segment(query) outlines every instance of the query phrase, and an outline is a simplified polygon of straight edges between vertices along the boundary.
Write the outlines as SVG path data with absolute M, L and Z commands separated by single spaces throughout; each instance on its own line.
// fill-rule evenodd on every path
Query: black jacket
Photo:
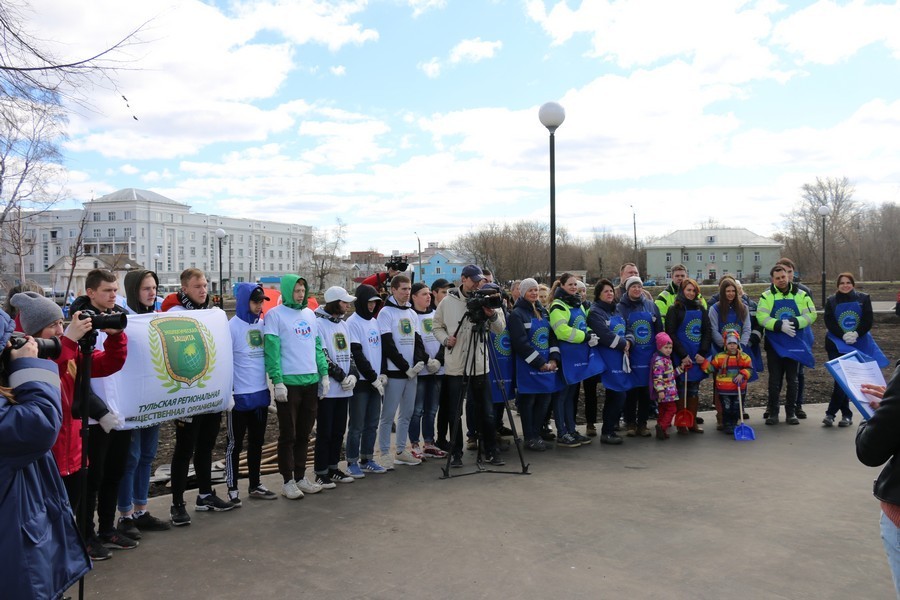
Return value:
M 856 438 L 856 450 L 858 459 L 867 466 L 876 467 L 888 462 L 874 483 L 873 492 L 877 499 L 891 504 L 900 505 L 900 466 L 897 461 L 897 454 L 900 449 L 900 362 L 891 378 L 879 407 L 872 418 L 860 425 Z
M 556 336 L 549 326 L 549 320 L 547 310 L 538 302 L 534 305 L 521 296 L 509 314 L 507 320 L 507 326 L 513 350 L 534 369 L 539 370 L 546 362 L 543 358 L 535 349 L 531 342 L 531 326 L 532 320 L 535 316 L 533 307 L 536 307 L 542 318 L 548 321 L 550 360 L 554 360 L 560 365 L 560 358 Z

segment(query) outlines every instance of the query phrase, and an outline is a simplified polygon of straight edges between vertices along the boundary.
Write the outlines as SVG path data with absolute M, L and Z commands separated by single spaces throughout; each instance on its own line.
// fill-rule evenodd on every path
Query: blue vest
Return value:
M 849 345 L 828 331 L 827 337 L 831 340 L 842 355 L 856 350 L 874 359 L 880 368 L 888 366 L 890 362 L 875 342 L 870 333 L 860 336 L 854 345 Z M 848 302 L 835 305 L 835 317 L 839 325 L 844 332 L 856 331 L 862 316 L 861 306 L 860 302 Z
M 797 361 L 803 365 L 812 368 L 816 365 L 807 336 L 803 334 L 801 329 L 793 338 L 782 332 L 766 331 L 766 337 L 778 356 Z M 797 316 L 799 312 L 796 303 L 793 299 L 783 298 L 774 301 L 771 314 L 774 319 L 786 319 Z
M 691 360 L 698 354 L 702 335 L 702 311 L 698 309 L 685 311 L 684 319 L 676 332 L 676 336 L 686 351 Z M 701 381 L 707 377 L 698 364 L 693 364 L 690 369 L 686 372 L 687 379 L 692 382 Z
M 650 365 L 653 355 L 656 350 L 652 323 L 653 315 L 646 311 L 633 311 L 628 316 L 627 326 L 634 338 L 635 342 L 630 352 L 630 356 L 632 388 L 639 387 L 648 387 L 650 379 Z
M 631 375 L 622 370 L 624 352 L 608 347 L 599 345 L 594 349 L 600 355 L 607 367 L 600 378 L 605 388 L 612 390 L 624 392 L 634 387 Z M 616 334 L 624 339 L 626 332 L 626 326 L 625 321 L 620 315 L 615 315 L 610 318 L 609 327 Z
M 517 354 L 515 360 L 515 373 L 517 392 L 524 394 L 549 394 L 560 390 L 565 386 L 559 371 L 539 371 L 532 368 L 522 357 Z M 545 361 L 549 360 L 549 346 L 550 332 L 549 321 L 546 319 L 532 318 L 530 332 L 530 345 Z
M 490 372 L 488 376 L 490 383 L 492 401 L 496 404 L 504 402 L 504 394 L 499 386 L 501 385 L 507 399 L 512 398 L 514 371 L 514 361 L 512 355 L 512 349 L 508 331 L 504 330 L 501 334 L 490 333 L 489 337 L 492 348 L 491 355 Z
M 574 343 L 559 341 L 563 377 L 567 385 L 572 385 L 595 375 L 602 373 L 605 369 L 603 360 L 598 353 L 592 352 L 590 347 L 586 342 Z M 570 307 L 569 325 L 584 332 L 587 336 L 591 335 L 587 327 L 584 310 L 580 307 Z

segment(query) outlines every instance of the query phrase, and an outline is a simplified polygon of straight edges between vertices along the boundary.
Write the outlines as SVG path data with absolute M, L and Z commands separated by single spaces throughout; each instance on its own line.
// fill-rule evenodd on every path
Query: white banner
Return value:
M 226 314 L 218 308 L 128 316 L 127 337 L 127 358 L 122 369 L 114 375 L 94 381 L 103 382 L 104 396 L 109 408 L 120 415 L 125 422 L 124 429 L 144 427 L 172 419 L 225 410 L 229 405 L 232 393 L 233 364 L 232 345 Z

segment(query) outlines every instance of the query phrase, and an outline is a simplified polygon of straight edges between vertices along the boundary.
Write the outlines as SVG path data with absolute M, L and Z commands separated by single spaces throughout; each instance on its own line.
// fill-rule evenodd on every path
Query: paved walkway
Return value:
M 811 417 L 799 426 L 764 426 L 760 409 L 750 409 L 756 442 L 736 442 L 715 431 L 659 442 L 654 439 L 627 439 L 623 446 L 591 446 L 526 455 L 532 475 L 481 474 L 441 481 L 434 461 L 357 481 L 298 501 L 244 501 L 244 507 L 223 514 L 192 513 L 192 526 L 146 535 L 137 550 L 115 552 L 112 560 L 97 564 L 86 580 L 86 597 L 95 598 L 397 598 L 686 598 L 880 599 L 893 597 L 891 578 L 879 536 L 877 503 L 871 494 L 871 483 L 878 471 L 857 463 L 853 444 L 856 428 L 821 428 L 824 405 L 806 407 Z M 167 515 L 169 496 L 151 500 L 152 513 Z M 515 450 L 505 453 L 509 470 L 517 470 Z M 280 491 L 280 478 L 271 475 L 263 481 Z M 466 453 L 464 473 L 472 468 L 472 453 Z

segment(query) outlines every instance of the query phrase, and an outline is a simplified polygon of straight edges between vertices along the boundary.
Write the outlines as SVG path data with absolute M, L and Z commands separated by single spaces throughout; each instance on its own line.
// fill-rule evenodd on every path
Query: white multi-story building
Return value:
M 76 245 L 83 217 L 85 221 L 82 243 L 84 256 L 78 262 L 71 287 L 77 293 L 83 291 L 83 277 L 89 269 L 101 267 L 123 272 L 136 267 L 156 270 L 162 285 L 178 286 L 180 272 L 189 267 L 196 267 L 207 273 L 212 293 L 219 293 L 220 268 L 225 290 L 230 290 L 229 282 L 256 281 L 263 277 L 297 273 L 308 260 L 312 245 L 312 230 L 310 226 L 270 221 L 237 218 L 191 212 L 189 206 L 150 191 L 127 188 L 85 203 L 83 209 L 51 210 L 23 216 L 24 238 L 34 243 L 23 256 L 26 277 L 57 291 L 65 290 L 69 282 L 72 248 Z M 14 284 L 18 271 L 19 256 L 5 248 L 0 253 L 0 269 L 7 284 Z M 216 233 L 220 229 L 226 233 L 221 242 Z

